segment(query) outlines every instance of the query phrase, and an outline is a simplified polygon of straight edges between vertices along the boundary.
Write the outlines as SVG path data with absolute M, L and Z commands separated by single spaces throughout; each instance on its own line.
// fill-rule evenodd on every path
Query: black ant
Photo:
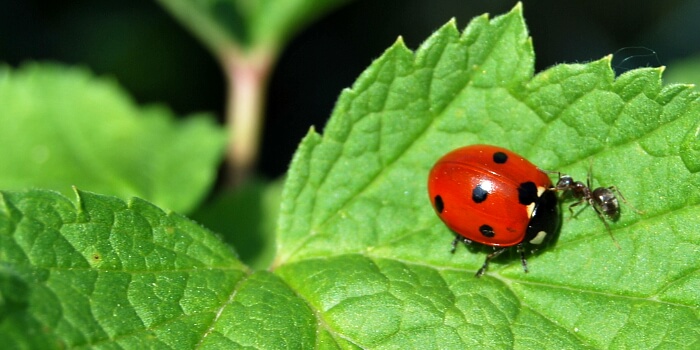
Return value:
M 618 220 L 620 213 L 620 205 L 617 196 L 627 205 L 634 210 L 639 212 L 629 204 L 616 186 L 600 187 L 593 189 L 591 187 L 591 172 L 589 168 L 586 184 L 580 181 L 575 181 L 571 176 L 557 172 L 550 172 L 557 174 L 559 178 L 556 184 L 550 189 L 556 191 L 570 191 L 571 196 L 578 201 L 569 206 L 569 210 L 574 217 L 573 207 L 587 203 L 594 209 L 598 216 L 603 222 L 617 248 L 621 249 L 619 244 L 613 235 L 609 225 L 606 219 L 606 216 L 613 221 Z

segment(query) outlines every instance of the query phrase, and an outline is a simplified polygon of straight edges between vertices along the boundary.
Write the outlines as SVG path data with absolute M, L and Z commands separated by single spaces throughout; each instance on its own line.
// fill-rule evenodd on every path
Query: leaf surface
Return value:
M 212 323 L 238 283 L 247 273 L 246 268 L 238 262 L 233 251 L 208 232 L 182 216 L 166 213 L 145 201 L 136 199 L 127 203 L 115 198 L 77 191 L 77 204 L 57 193 L 45 191 L 26 192 L 3 192 L 0 210 L 0 252 L 3 308 L 1 313 L 0 336 L 18 348 L 40 342 L 65 347 L 101 347 L 110 344 L 130 348 L 146 346 L 194 347 Z M 22 334 L 32 336 L 23 339 Z
M 225 142 L 225 132 L 214 124 L 209 115 L 194 116 L 178 122 L 169 110 L 158 106 L 139 108 L 124 91 L 112 81 L 94 77 L 86 70 L 46 64 L 29 64 L 15 71 L 7 67 L 0 68 L 0 125 L 0 142 L 3 150 L 0 159 L 0 188 L 14 190 L 33 188 L 54 189 L 70 196 L 70 187 L 74 185 L 82 189 L 128 198 L 136 196 L 150 200 L 160 206 L 181 212 L 192 210 L 201 200 L 213 184 Z
M 352 88 L 343 92 L 322 136 L 311 129 L 295 155 L 283 195 L 276 271 L 316 309 L 320 319 L 333 329 L 332 338 L 341 349 L 349 342 L 363 348 L 405 348 L 418 343 L 424 348 L 691 348 L 699 344 L 698 305 L 700 218 L 696 213 L 700 198 L 699 121 L 698 94 L 686 85 L 661 85 L 661 68 L 636 69 L 616 78 L 610 67 L 611 57 L 584 64 L 558 65 L 533 76 L 533 51 L 518 5 L 511 13 L 490 20 L 485 16 L 475 18 L 462 34 L 449 22 L 413 53 L 400 40 L 362 74 Z M 427 173 L 437 158 L 457 147 L 480 143 L 494 144 L 514 150 L 544 169 L 562 171 L 584 182 L 591 164 L 593 187 L 617 185 L 626 199 L 620 220 L 609 224 L 622 249 L 617 250 L 599 217 L 588 207 L 571 219 L 567 208 L 573 201 L 562 201 L 563 225 L 557 243 L 529 259 L 531 273 L 524 274 L 515 253 L 495 261 L 482 279 L 473 278 L 489 249 L 462 250 L 450 255 L 451 232 L 437 218 L 426 195 Z

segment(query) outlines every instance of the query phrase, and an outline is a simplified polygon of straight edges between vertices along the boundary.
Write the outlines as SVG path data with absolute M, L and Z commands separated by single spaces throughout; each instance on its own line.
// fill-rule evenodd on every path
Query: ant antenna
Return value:
M 639 54 L 632 54 L 628 55 L 617 64 L 613 65 L 616 75 L 619 75 L 632 69 L 644 66 L 648 67 L 652 65 L 660 66 L 662 65 L 656 51 L 650 48 L 642 46 L 633 46 L 629 47 L 624 47 L 619 49 L 613 54 L 613 58 L 623 52 L 630 51 L 631 53 L 638 52 L 646 52 Z M 649 59 L 644 62 L 640 58 L 650 58 L 653 57 L 654 59 Z M 641 61 L 640 63 L 634 64 L 631 60 Z M 624 63 L 633 63 L 626 67 Z

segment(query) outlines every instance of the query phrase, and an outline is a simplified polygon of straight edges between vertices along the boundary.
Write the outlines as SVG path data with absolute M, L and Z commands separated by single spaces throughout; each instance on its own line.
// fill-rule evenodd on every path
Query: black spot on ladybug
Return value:
M 532 182 L 525 182 L 520 184 L 518 188 L 518 199 L 520 204 L 525 205 L 529 205 L 534 202 L 538 199 L 537 192 L 537 186 Z
M 436 209 L 438 213 L 442 213 L 444 209 L 444 204 L 442 199 L 440 195 L 436 195 L 434 199 L 434 201 L 435 209 Z
M 493 155 L 493 161 L 498 164 L 503 164 L 507 162 L 508 158 L 507 154 L 506 154 L 502 152 L 495 152 Z
M 490 238 L 495 236 L 495 233 L 492 227 L 488 225 L 483 225 L 479 227 L 479 230 L 482 235 Z
M 487 198 L 488 194 L 488 192 L 481 187 L 481 183 L 473 189 L 472 194 L 472 200 L 476 203 L 480 203 L 484 202 Z

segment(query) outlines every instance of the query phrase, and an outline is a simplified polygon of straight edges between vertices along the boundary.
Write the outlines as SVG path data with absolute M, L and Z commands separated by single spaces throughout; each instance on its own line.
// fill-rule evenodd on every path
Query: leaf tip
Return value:
M 84 200 L 83 199 L 83 192 L 76 187 L 78 186 L 72 185 L 72 190 L 76 197 L 76 211 L 79 216 L 86 213 Z
M 307 132 L 307 136 L 314 134 L 317 134 L 317 130 L 316 132 L 315 127 L 314 125 L 311 125 L 308 130 Z
M 398 36 L 394 43 L 387 49 L 385 53 L 390 52 L 395 50 L 399 50 L 399 52 L 404 51 L 411 51 L 406 44 L 403 37 L 402 35 Z
M 511 11 L 513 13 L 522 13 L 523 9 L 523 5 L 521 1 L 518 1 L 514 6 Z
M 607 54 L 609 55 L 605 55 L 602 59 L 601 57 L 601 61 L 604 61 L 611 65 L 612 63 L 613 58 L 613 54 Z
M 7 199 L 4 191 L 0 191 L 0 212 L 4 213 L 9 212 L 7 204 Z
M 73 192 L 76 196 L 76 199 L 79 203 L 81 195 L 81 191 L 78 189 L 76 185 L 72 185 L 71 187 Z

